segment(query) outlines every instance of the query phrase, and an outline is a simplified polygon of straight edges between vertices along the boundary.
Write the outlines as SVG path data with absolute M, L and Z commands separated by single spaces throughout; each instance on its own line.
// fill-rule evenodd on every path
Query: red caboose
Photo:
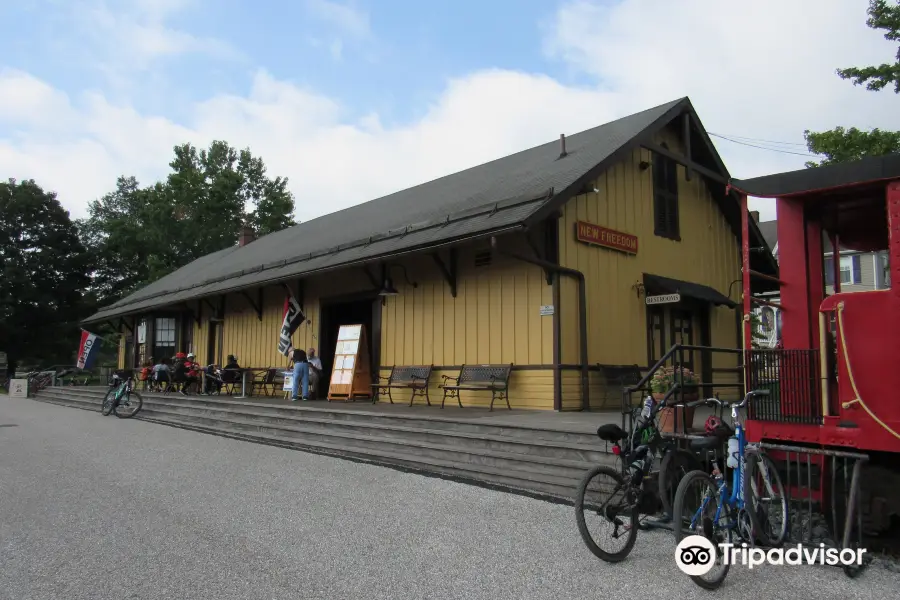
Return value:
M 744 317 L 745 379 L 751 387 L 768 386 L 777 391 L 769 404 L 762 403 L 750 412 L 747 427 L 748 439 L 826 449 L 863 451 L 870 456 L 861 481 L 862 512 L 870 533 L 885 530 L 900 513 L 900 294 L 900 155 L 889 155 L 852 162 L 730 182 L 744 196 L 744 240 L 748 240 L 746 196 L 776 198 L 779 257 L 780 308 L 782 312 L 782 350 L 750 351 L 750 313 L 752 302 L 768 303 L 751 297 L 751 279 L 768 277 L 749 270 L 750 247 L 744 244 Z M 826 295 L 823 250 L 825 236 L 835 249 L 841 247 L 865 252 L 888 251 L 890 288 L 883 290 L 841 293 L 838 261 L 834 259 L 834 294 Z M 763 361 L 777 370 L 777 378 L 762 379 L 758 362 L 763 354 Z

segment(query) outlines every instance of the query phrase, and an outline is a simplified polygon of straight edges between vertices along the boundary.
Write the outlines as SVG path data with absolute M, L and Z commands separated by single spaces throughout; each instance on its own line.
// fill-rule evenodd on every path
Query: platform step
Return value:
M 585 471 L 598 464 L 615 464 L 615 458 L 595 436 L 561 430 L 545 430 L 506 424 L 484 424 L 456 418 L 420 415 L 379 413 L 353 409 L 272 404 L 256 401 L 238 401 L 213 397 L 179 396 L 143 393 L 144 405 L 138 419 L 217 435 L 344 457 L 500 487 L 511 491 L 545 495 L 569 501 Z M 36 400 L 99 412 L 102 400 L 109 388 L 55 387 L 39 391 Z

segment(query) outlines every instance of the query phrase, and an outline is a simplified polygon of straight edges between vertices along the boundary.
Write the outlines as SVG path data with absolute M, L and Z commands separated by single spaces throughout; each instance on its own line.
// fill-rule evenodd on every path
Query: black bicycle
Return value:
M 584 542 L 594 555 L 607 562 L 619 562 L 625 559 L 633 548 L 642 519 L 659 514 L 661 508 L 670 519 L 675 490 L 686 473 L 703 468 L 700 459 L 689 451 L 677 447 L 674 440 L 664 438 L 657 427 L 658 412 L 665 405 L 648 397 L 637 416 L 630 421 L 635 424 L 630 435 L 615 423 L 598 427 L 597 434 L 601 440 L 613 444 L 612 451 L 617 458 L 617 468 L 605 465 L 595 467 L 586 473 L 576 492 L 575 505 L 578 529 Z M 597 523 L 603 528 L 612 528 L 611 544 L 620 544 L 618 548 L 610 547 L 606 541 L 598 541 L 591 533 L 586 515 L 590 515 L 591 525 Z M 658 459 L 659 468 L 654 477 L 654 459 Z
M 132 372 L 115 372 L 110 379 L 110 388 L 104 398 L 101 408 L 101 413 L 106 416 L 113 412 L 118 418 L 132 418 L 141 410 L 143 403 L 142 397 L 134 388 L 134 380 Z

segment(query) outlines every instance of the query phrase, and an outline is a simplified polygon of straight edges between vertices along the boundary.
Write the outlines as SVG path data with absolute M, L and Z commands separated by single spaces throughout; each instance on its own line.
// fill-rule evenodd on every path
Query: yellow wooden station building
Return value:
M 609 367 L 635 365 L 646 371 L 674 343 L 739 348 L 741 210 L 738 198 L 726 189 L 729 175 L 688 99 L 684 98 L 451 175 L 254 239 L 251 231 L 242 231 L 240 243 L 199 259 L 93 315 L 85 323 L 111 322 L 121 329 L 120 367 L 137 366 L 144 360 L 193 350 L 202 364 L 221 363 L 231 353 L 246 367 L 286 367 L 289 361 L 277 349 L 287 293 L 295 296 L 307 318 L 293 335 L 293 346 L 318 350 L 328 383 L 340 325 L 363 324 L 366 330 L 372 373 L 386 375 L 393 366 L 432 365 L 430 400 L 440 402 L 442 375 L 457 376 L 463 364 L 512 364 L 508 397 L 512 408 L 571 410 L 620 406 L 621 396 L 606 393 Z M 735 372 L 737 357 L 696 352 L 686 355 L 685 364 L 708 383 L 716 373 Z M 777 266 L 755 222 L 751 219 L 752 270 L 775 275 Z M 488 405 L 490 392 L 460 392 L 463 406 Z

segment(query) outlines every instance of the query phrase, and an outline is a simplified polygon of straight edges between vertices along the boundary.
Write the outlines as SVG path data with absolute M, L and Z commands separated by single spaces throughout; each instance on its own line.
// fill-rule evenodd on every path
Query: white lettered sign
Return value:
M 646 297 L 646 305 L 653 305 L 671 303 L 675 303 L 680 302 L 681 298 L 679 293 L 672 294 L 656 295 Z

